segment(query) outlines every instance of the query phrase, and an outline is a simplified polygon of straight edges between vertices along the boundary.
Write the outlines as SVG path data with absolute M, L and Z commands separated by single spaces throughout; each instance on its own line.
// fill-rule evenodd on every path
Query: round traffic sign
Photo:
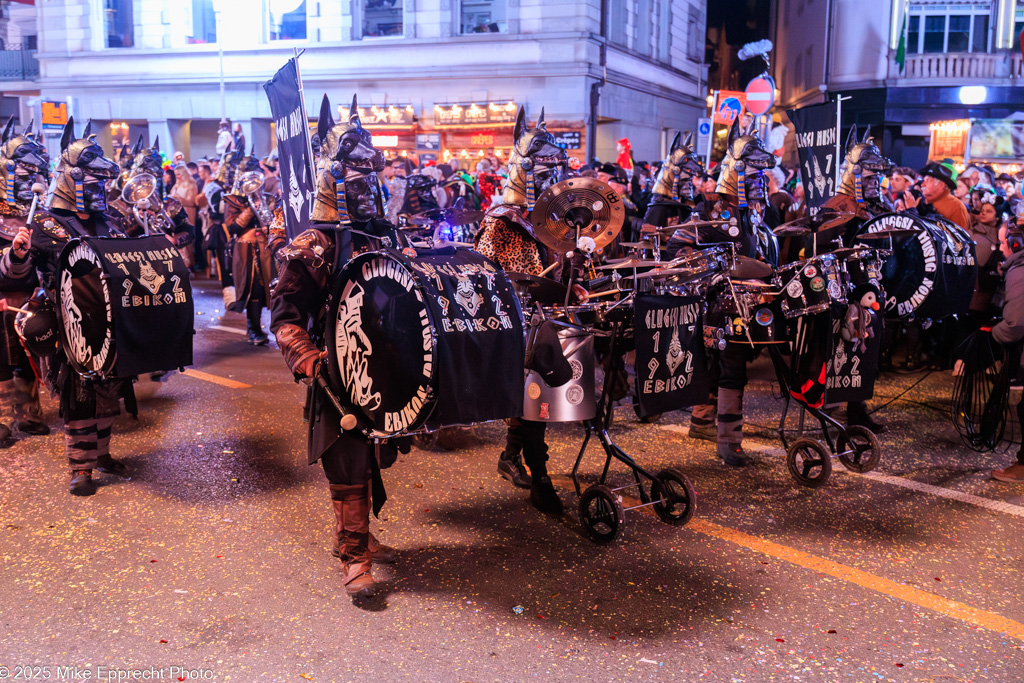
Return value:
M 700 135 L 706 135 L 710 134 L 711 130 L 711 125 L 709 121 L 703 121 L 699 123 L 698 131 Z
M 745 90 L 747 103 L 747 108 L 748 112 L 754 115 L 761 115 L 766 113 L 773 107 L 775 99 L 775 82 L 771 77 L 765 74 L 757 77 L 750 81 Z
M 727 124 L 731 124 L 742 112 L 743 106 L 740 100 L 735 97 L 728 97 L 719 104 L 717 115 Z

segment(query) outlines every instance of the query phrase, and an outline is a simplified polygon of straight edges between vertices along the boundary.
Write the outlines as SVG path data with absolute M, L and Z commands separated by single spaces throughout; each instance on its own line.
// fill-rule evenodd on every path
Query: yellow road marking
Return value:
M 185 369 L 182 374 L 198 379 L 234 389 L 240 389 L 251 388 L 252 385 L 247 384 L 230 379 L 221 377 L 192 369 Z
M 840 563 L 704 520 L 695 518 L 687 524 L 687 528 L 702 534 L 730 542 L 813 571 L 819 572 L 853 584 L 986 629 L 1024 641 L 1024 624 L 997 614 L 865 572 Z M 571 490 L 572 486 L 570 477 L 561 477 L 556 478 Z M 631 500 L 629 496 L 622 496 L 627 505 L 639 504 L 640 500 Z M 651 508 L 641 508 L 644 513 L 653 515 Z
M 686 527 L 703 534 L 731 542 L 747 548 L 808 569 L 829 575 L 856 585 L 945 615 L 977 626 L 1024 640 L 1024 624 L 991 612 L 983 610 L 853 568 L 834 561 L 703 520 L 694 519 Z

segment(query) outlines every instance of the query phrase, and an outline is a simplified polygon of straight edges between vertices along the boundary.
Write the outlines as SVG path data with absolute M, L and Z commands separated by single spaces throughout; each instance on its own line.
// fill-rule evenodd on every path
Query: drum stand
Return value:
M 652 507 L 663 523 L 675 526 L 685 525 L 692 517 L 695 509 L 696 495 L 690 480 L 676 468 L 663 469 L 656 475 L 641 466 L 611 439 L 609 429 L 613 420 L 614 406 L 610 396 L 612 377 L 625 366 L 617 345 L 625 323 L 614 322 L 610 332 L 594 334 L 610 337 L 610 363 L 605 375 L 595 417 L 584 421 L 585 436 L 570 476 L 579 500 L 579 518 L 589 537 L 595 542 L 605 544 L 615 540 L 624 522 L 624 511 Z M 599 481 L 582 491 L 578 471 L 589 441 L 595 433 L 605 453 L 605 462 Z M 606 482 L 613 457 L 629 467 L 633 476 L 633 483 L 615 488 L 609 487 Z M 624 507 L 619 492 L 634 488 L 639 492 L 640 504 Z
M 831 458 L 837 457 L 848 470 L 860 473 L 868 472 L 876 467 L 880 459 L 881 447 L 877 437 L 867 428 L 857 425 L 844 425 L 821 409 L 798 403 L 801 410 L 798 419 L 797 439 L 791 441 L 786 438 L 786 424 L 791 398 L 788 370 L 780 352 L 776 347 L 770 346 L 768 350 L 779 382 L 783 403 L 783 408 L 779 424 L 778 433 L 786 453 L 787 466 L 794 479 L 800 484 L 809 488 L 819 488 L 826 483 L 832 472 Z M 822 434 L 821 440 L 805 436 L 805 419 L 808 414 L 819 422 Z

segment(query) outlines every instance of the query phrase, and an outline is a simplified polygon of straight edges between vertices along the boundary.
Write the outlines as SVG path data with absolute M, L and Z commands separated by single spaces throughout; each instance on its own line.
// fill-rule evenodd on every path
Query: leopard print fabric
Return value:
M 486 257 L 497 262 L 506 271 L 539 275 L 543 270 L 538 244 L 520 228 L 504 217 L 485 215 L 476 239 L 476 250 Z

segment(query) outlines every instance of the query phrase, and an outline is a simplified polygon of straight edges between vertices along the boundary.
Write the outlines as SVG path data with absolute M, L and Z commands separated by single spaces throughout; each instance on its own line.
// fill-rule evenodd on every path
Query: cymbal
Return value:
M 649 242 L 643 241 L 641 242 L 619 242 L 620 246 L 627 248 L 644 249 L 652 249 L 656 247 L 655 242 Z
M 836 249 L 825 253 L 828 253 L 839 259 L 846 259 L 861 254 L 878 253 L 871 249 L 863 246 L 859 247 L 845 247 Z
M 693 269 L 679 268 L 660 268 L 636 274 L 636 279 L 653 279 L 677 276 L 694 275 Z M 633 279 L 632 274 L 623 279 Z
M 516 289 L 527 295 L 534 301 L 544 304 L 553 304 L 564 303 L 567 292 L 567 288 L 560 282 L 547 278 L 524 273 L 512 272 L 508 271 L 506 275 Z
M 882 230 L 875 232 L 857 234 L 857 239 L 862 240 L 886 240 L 892 238 L 907 237 L 916 234 L 918 231 L 914 229 L 891 229 L 887 230 Z
M 630 269 L 646 267 L 656 267 L 664 264 L 660 261 L 635 259 L 633 258 L 629 258 L 618 261 L 610 262 L 601 266 L 597 266 L 596 269 L 601 270 L 609 270 Z
M 566 252 L 576 248 L 577 236 L 593 238 L 598 249 L 610 243 L 620 232 L 626 215 L 625 208 L 619 194 L 607 184 L 595 178 L 578 177 L 563 180 L 546 189 L 537 200 L 530 216 L 535 236 L 546 246 L 558 252 Z
M 736 264 L 730 274 L 730 278 L 736 280 L 756 280 L 760 278 L 773 276 L 774 270 L 771 265 L 743 255 L 736 256 Z
M 730 224 L 730 220 L 707 220 L 705 221 L 690 221 L 670 226 L 660 227 L 651 226 L 644 229 L 645 232 L 673 233 L 678 230 L 706 227 L 717 227 Z
M 775 228 L 773 232 L 776 236 L 783 237 L 803 237 L 809 235 L 812 231 L 808 228 L 788 224 L 784 224 Z
M 820 212 L 814 216 L 806 216 L 792 220 L 779 226 L 775 229 L 786 227 L 804 227 L 809 228 L 813 231 L 817 231 L 824 228 L 829 228 L 846 222 L 857 215 L 852 212 L 837 211 L 835 212 L 829 211 L 827 212 Z
M 770 290 L 774 289 L 774 285 L 757 279 L 738 279 L 732 276 L 730 279 L 734 285 L 738 285 L 752 289 L 757 289 Z
M 452 208 L 448 209 L 430 209 L 416 214 L 411 217 L 412 223 L 421 226 L 430 226 L 439 221 L 443 221 L 451 225 L 466 225 L 480 222 L 485 215 L 483 211 L 468 210 L 457 208 Z

